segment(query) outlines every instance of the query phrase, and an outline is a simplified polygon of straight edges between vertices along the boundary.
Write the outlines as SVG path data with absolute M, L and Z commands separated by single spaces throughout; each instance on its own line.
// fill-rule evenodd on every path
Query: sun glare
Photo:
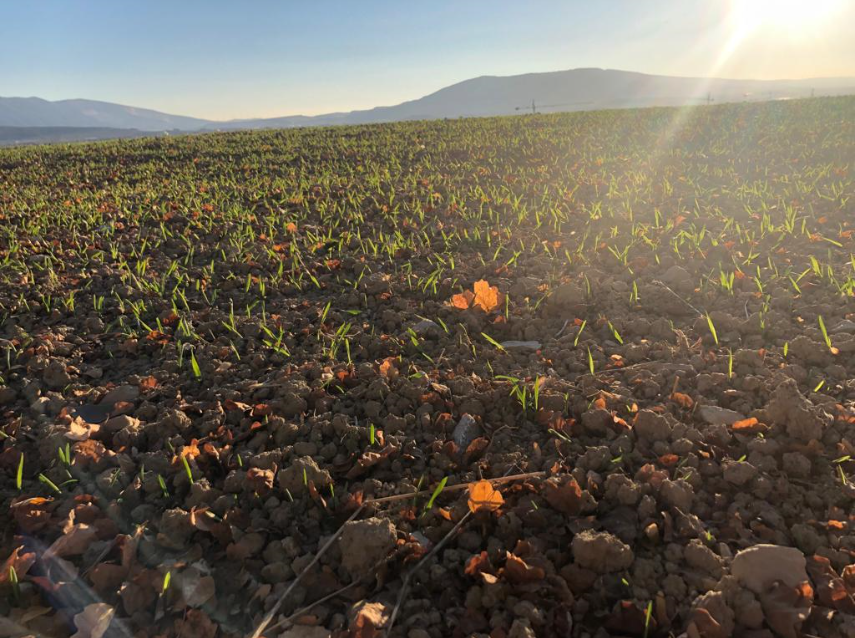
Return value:
M 800 38 L 816 36 L 822 27 L 826 26 L 845 0 L 732 0 L 732 17 L 736 27 L 744 36 L 761 29 L 785 32 L 788 37 Z

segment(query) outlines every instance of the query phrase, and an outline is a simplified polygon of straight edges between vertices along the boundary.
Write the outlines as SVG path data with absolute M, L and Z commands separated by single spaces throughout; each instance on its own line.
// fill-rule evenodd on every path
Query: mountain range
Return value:
M 380 106 L 373 109 L 308 116 L 296 115 L 272 118 L 217 121 L 167 114 L 153 110 L 84 99 L 49 101 L 34 97 L 0 97 L 0 127 L 4 127 L 0 143 L 54 140 L 46 127 L 53 127 L 62 132 L 61 140 L 135 136 L 143 133 L 184 132 L 373 123 L 408 120 L 505 115 L 531 111 L 546 112 L 658 106 L 678 106 L 702 103 L 787 99 L 824 95 L 855 94 L 855 78 L 819 78 L 795 80 L 740 80 L 659 76 L 626 71 L 587 68 L 501 77 L 484 76 L 457 83 L 420 98 L 392 106 Z M 89 132 L 71 130 L 88 127 Z

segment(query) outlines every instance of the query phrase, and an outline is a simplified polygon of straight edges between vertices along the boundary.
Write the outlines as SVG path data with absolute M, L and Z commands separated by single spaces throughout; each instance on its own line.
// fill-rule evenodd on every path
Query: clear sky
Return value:
M 215 119 L 325 113 L 399 103 L 472 77 L 591 67 L 611 68 L 661 74 L 769 79 L 841 76 L 855 76 L 855 0 L 225 0 L 0 0 L 0 95 L 58 99 L 84 97 Z

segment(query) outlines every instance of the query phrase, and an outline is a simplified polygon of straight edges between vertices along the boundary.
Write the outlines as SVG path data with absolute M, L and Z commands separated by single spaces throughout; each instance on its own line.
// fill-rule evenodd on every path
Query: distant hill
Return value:
M 141 137 L 161 134 L 160 132 L 144 131 L 137 129 L 126 129 L 99 127 L 12 127 L 0 126 L 0 146 L 65 142 L 93 141 L 109 139 Z
M 730 102 L 750 100 L 789 99 L 821 95 L 855 94 L 855 78 L 845 78 L 767 81 L 690 78 L 649 75 L 623 71 L 589 68 L 545 73 L 536 73 L 506 77 L 484 76 L 457 83 L 421 98 L 397 105 L 366 110 L 313 116 L 293 116 L 265 119 L 239 120 L 207 125 L 212 129 L 272 128 L 317 125 L 355 124 L 406 120 L 505 115 L 530 111 L 532 99 L 541 111 L 549 112 L 656 106 L 677 106 L 706 103 L 708 99 L 717 102 Z
M 548 112 L 656 106 L 675 106 L 727 102 L 801 98 L 810 96 L 855 94 L 855 78 L 829 78 L 766 81 L 692 78 L 661 76 L 614 70 L 588 68 L 556 72 L 536 73 L 504 77 L 486 76 L 470 79 L 439 90 L 424 97 L 392 106 L 380 106 L 372 109 L 311 116 L 296 115 L 272 118 L 237 120 L 221 122 L 167 114 L 151 110 L 89 100 L 66 100 L 51 102 L 37 98 L 0 98 L 0 127 L 89 127 L 136 130 L 149 132 L 226 130 L 371 123 L 408 120 L 505 115 L 530 112 L 532 101 L 537 112 Z
M 49 101 L 34 97 L 23 98 L 15 97 L 0 97 L 0 126 L 29 127 L 101 127 L 121 129 L 137 129 L 143 131 L 186 130 L 197 130 L 210 123 L 208 120 L 167 114 L 152 110 L 98 101 L 75 99 L 56 101 Z

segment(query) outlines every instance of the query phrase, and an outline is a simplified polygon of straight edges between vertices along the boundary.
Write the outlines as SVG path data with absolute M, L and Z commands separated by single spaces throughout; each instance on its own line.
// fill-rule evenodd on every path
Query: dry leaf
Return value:
M 8 581 L 10 577 L 10 572 L 13 567 L 19 581 L 25 576 L 37 558 L 35 552 L 26 552 L 22 553 L 25 547 L 21 546 L 13 550 L 10 555 L 0 567 L 0 585 Z
M 464 572 L 467 575 L 474 576 L 483 572 L 491 571 L 492 569 L 487 552 L 483 551 L 479 554 L 472 555 L 466 562 Z
M 759 422 L 757 418 L 751 417 L 734 422 L 731 427 L 734 432 L 749 434 L 753 434 L 768 431 L 768 426 Z
M 482 511 L 489 512 L 497 511 L 503 504 L 504 500 L 500 492 L 494 488 L 490 481 L 484 480 L 468 484 L 469 495 L 468 502 L 469 509 L 474 513 Z
M 543 579 L 546 575 L 542 568 L 529 565 L 522 559 L 510 552 L 506 552 L 506 561 L 504 569 L 504 574 L 511 583 L 521 584 Z
M 70 638 L 102 638 L 107 631 L 115 613 L 115 609 L 111 606 L 105 603 L 94 603 L 86 606 L 82 612 L 74 615 L 74 622 L 78 631 Z
M 65 434 L 66 438 L 73 441 L 86 441 L 100 430 L 100 424 L 88 422 L 76 415 L 69 425 L 69 429 Z
M 201 607 L 214 597 L 216 590 L 214 579 L 206 573 L 206 569 L 196 564 L 189 567 L 178 575 L 177 581 L 177 586 L 186 604 L 190 607 L 196 608 Z
M 478 307 L 488 313 L 498 308 L 502 300 L 502 296 L 497 287 L 491 285 L 485 280 L 479 280 L 472 286 L 475 294 L 473 306 Z
M 89 546 L 97 537 L 97 529 L 93 526 L 82 524 L 74 524 L 51 545 L 45 553 L 44 560 L 54 557 L 60 557 L 78 555 L 83 554 Z
M 582 505 L 582 491 L 577 481 L 571 477 L 567 477 L 562 480 L 555 477 L 553 477 L 544 482 L 545 498 L 550 505 L 555 509 L 563 513 L 571 515 L 579 515 Z
M 153 376 L 149 376 L 140 380 L 138 385 L 141 391 L 145 392 L 153 390 L 157 387 L 157 379 Z
M 206 613 L 198 609 L 190 609 L 183 619 L 176 619 L 174 625 L 174 635 L 189 638 L 214 638 L 218 630 L 218 626 L 210 620 Z
M 395 379 L 398 375 L 398 371 L 395 365 L 396 357 L 387 357 L 379 364 L 379 371 L 382 376 L 388 379 Z
M 694 403 L 693 399 L 688 395 L 683 393 L 677 392 L 673 392 L 670 398 L 680 406 L 686 409 L 690 409 L 693 407 Z
M 387 606 L 378 602 L 375 603 L 365 602 L 356 608 L 349 624 L 350 636 L 353 638 L 374 638 L 381 634 L 380 630 L 388 620 L 390 616 L 390 612 Z
M 801 634 L 801 626 L 809 615 L 813 600 L 813 591 L 808 582 L 806 581 L 797 587 L 790 587 L 781 582 L 776 582 L 770 591 L 760 596 L 760 600 L 766 622 L 775 633 L 783 638 L 799 638 Z
M 51 499 L 40 497 L 34 497 L 13 503 L 10 507 L 12 510 L 15 521 L 20 531 L 27 533 L 33 533 L 42 529 L 50 522 L 50 514 L 47 510 L 48 505 L 51 503 Z
M 456 308 L 464 310 L 468 309 L 476 296 L 470 291 L 463 291 L 465 292 L 453 295 L 451 299 L 451 305 Z

